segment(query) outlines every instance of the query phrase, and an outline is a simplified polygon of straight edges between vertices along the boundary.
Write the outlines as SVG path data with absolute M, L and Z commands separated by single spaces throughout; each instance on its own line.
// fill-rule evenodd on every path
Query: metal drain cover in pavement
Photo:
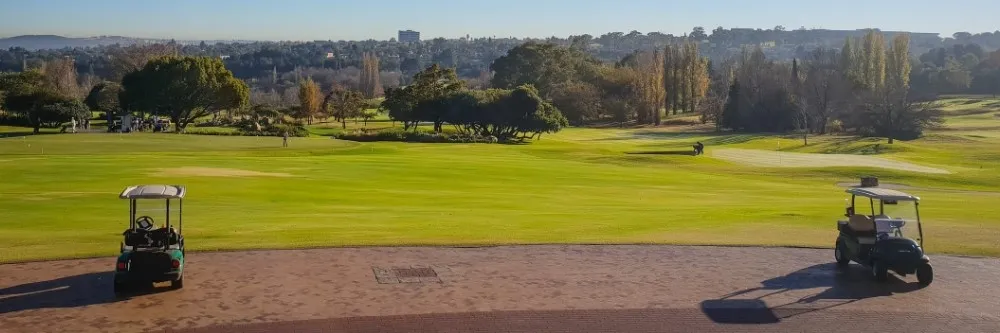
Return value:
M 381 284 L 411 283 L 442 282 L 434 268 L 428 267 L 393 267 L 389 268 L 379 267 L 372 267 L 376 280 Z

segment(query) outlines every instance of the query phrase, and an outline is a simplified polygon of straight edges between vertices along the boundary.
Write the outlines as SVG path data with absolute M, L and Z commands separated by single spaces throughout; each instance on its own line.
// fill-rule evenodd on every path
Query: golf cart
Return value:
M 916 273 L 919 284 L 928 285 L 933 281 L 933 270 L 928 257 L 924 254 L 922 229 L 919 213 L 919 198 L 897 190 L 875 187 L 853 187 L 845 191 L 851 195 L 845 216 L 849 219 L 838 221 L 839 236 L 835 246 L 835 256 L 838 266 L 843 268 L 853 261 L 869 268 L 877 281 L 886 281 L 890 270 L 902 276 Z
M 131 287 L 148 286 L 160 282 L 171 282 L 171 289 L 183 288 L 184 248 L 184 240 L 182 234 L 182 202 L 186 191 L 183 186 L 171 185 L 139 185 L 125 188 L 120 194 L 119 198 L 129 200 L 130 219 L 129 228 L 123 232 L 120 255 L 117 259 L 114 280 L 114 291 L 117 293 L 125 291 Z M 166 204 L 164 224 L 159 228 L 154 229 L 155 223 L 152 217 L 144 215 L 137 217 L 139 211 L 137 205 L 138 200 L 165 200 Z M 176 200 L 178 207 L 177 230 L 171 225 L 170 214 L 171 200 Z

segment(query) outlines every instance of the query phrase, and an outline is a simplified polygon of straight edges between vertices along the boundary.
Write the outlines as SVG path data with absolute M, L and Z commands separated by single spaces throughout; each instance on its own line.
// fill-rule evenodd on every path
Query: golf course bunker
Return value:
M 842 154 L 819 154 L 783 152 L 747 149 L 718 149 L 712 151 L 711 157 L 742 164 L 761 167 L 872 167 L 924 173 L 947 174 L 952 173 L 946 170 L 882 158 L 870 156 Z
M 196 177 L 292 177 L 293 175 L 285 173 L 276 173 L 262 172 L 247 170 L 224 168 L 198 167 L 180 167 L 178 168 L 158 169 L 150 175 L 154 176 L 187 177 L 193 176 Z

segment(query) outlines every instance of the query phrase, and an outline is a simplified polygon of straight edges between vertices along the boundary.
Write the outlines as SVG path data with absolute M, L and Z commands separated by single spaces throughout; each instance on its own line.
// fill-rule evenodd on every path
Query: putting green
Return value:
M 914 172 L 942 174 L 951 174 L 949 170 L 918 165 L 911 163 L 870 156 L 841 154 L 796 153 L 792 152 L 770 151 L 751 149 L 719 149 L 712 152 L 711 156 L 720 159 L 751 166 L 766 167 L 811 168 L 836 167 L 867 167 L 900 170 Z

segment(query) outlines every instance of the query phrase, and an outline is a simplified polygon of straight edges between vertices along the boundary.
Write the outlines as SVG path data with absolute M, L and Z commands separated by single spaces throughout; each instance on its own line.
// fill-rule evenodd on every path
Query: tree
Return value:
M 688 110 L 695 113 L 700 103 L 707 93 L 710 81 L 708 70 L 709 59 L 697 56 L 699 53 L 697 44 L 692 43 L 688 50 L 688 61 L 691 69 L 689 72 L 689 96 L 688 101 L 689 105 Z
M 111 76 L 107 78 L 111 81 L 120 81 L 129 73 L 142 70 L 149 61 L 159 58 L 172 55 L 176 56 L 178 52 L 176 45 L 162 44 L 153 44 L 149 45 L 136 45 L 116 48 L 109 50 Z
M 858 121 L 863 124 L 862 134 L 884 137 L 888 138 L 888 143 L 893 144 L 895 139 L 914 139 L 920 136 L 925 128 L 935 126 L 942 122 L 940 110 L 933 103 L 920 101 L 910 98 L 903 92 L 886 89 L 869 96 L 861 106 Z
M 359 88 L 365 97 L 370 99 L 377 97 L 383 93 L 380 81 L 379 59 L 375 55 L 374 53 L 364 53 L 362 61 L 362 67 L 359 82 Z
M 651 52 L 653 53 L 645 52 L 639 55 L 638 74 L 636 78 L 638 79 L 637 90 L 639 93 L 637 106 L 639 106 L 638 115 L 638 119 L 640 123 L 653 123 L 658 126 L 661 121 L 661 114 L 660 110 L 665 102 L 665 97 L 666 93 L 664 83 L 665 70 L 664 69 L 665 60 L 662 52 L 658 51 Z
M 78 82 L 78 75 L 74 64 L 74 60 L 70 58 L 62 58 L 44 62 L 43 71 L 45 78 L 45 83 L 50 91 L 60 94 L 69 98 L 80 98 L 80 88 Z
M 434 103 L 448 110 L 446 117 L 448 122 L 456 125 L 464 132 L 477 134 L 483 136 L 494 136 L 502 140 L 513 139 L 540 138 L 542 133 L 557 132 L 567 125 L 567 120 L 556 108 L 541 98 L 532 86 L 526 85 L 511 90 L 505 89 L 490 89 L 482 91 L 474 91 L 466 90 L 439 97 L 439 101 Z
M 680 83 L 680 76 L 679 69 L 681 65 L 681 57 L 676 47 L 667 44 L 664 50 L 664 63 L 665 61 L 664 78 L 665 102 L 666 112 L 676 114 L 679 105 Z
M 408 96 L 412 98 L 413 111 L 416 118 L 434 122 L 434 132 L 441 132 L 444 121 L 445 111 L 440 104 L 443 97 L 459 91 L 463 88 L 463 82 L 459 80 L 453 68 L 443 68 L 435 64 L 420 72 L 415 75 L 412 84 L 406 88 L 411 90 Z
M 742 126 L 743 120 L 741 119 L 743 111 L 740 111 L 742 98 L 741 93 L 741 88 L 739 79 L 734 79 L 728 91 L 726 100 L 727 101 L 721 111 L 721 118 L 719 122 L 719 125 L 724 128 L 729 128 L 736 129 Z
M 346 129 L 346 120 L 350 118 L 357 118 L 363 116 L 365 103 L 363 94 L 357 91 L 342 88 L 338 88 L 328 94 L 324 103 L 328 111 L 332 113 L 335 119 L 339 120 L 342 124 L 342 128 Z
M 701 119 L 702 123 L 706 123 L 710 121 L 714 123 L 716 131 L 722 131 L 723 112 L 728 102 L 730 90 L 734 82 L 735 76 L 734 65 L 730 62 L 726 62 L 722 64 L 722 70 L 715 71 L 715 75 L 711 78 L 709 89 L 704 102 L 701 107 Z
M 734 84 L 735 89 L 731 89 L 726 108 L 723 112 L 724 127 L 730 128 L 734 130 L 756 132 L 783 132 L 797 128 L 796 120 L 799 115 L 798 109 L 789 80 L 791 73 L 790 65 L 776 63 L 766 59 L 761 49 L 758 47 L 752 51 L 744 49 L 737 62 Z
M 571 119 L 574 124 L 578 125 L 582 125 L 589 119 L 595 119 L 599 117 L 602 110 L 602 106 L 601 102 L 602 96 L 600 89 L 593 84 L 585 82 L 573 81 L 568 81 L 560 84 L 554 87 L 552 94 L 552 104 L 558 108 L 567 118 Z
M 313 119 L 321 112 L 322 94 L 319 87 L 311 78 L 308 78 L 299 84 L 298 96 L 300 108 L 300 113 L 297 118 L 306 120 L 308 124 L 312 124 Z
M 0 91 L 4 92 L 3 109 L 26 120 L 33 128 L 33 133 L 39 133 L 41 127 L 55 127 L 62 123 L 75 118 L 78 119 L 89 118 L 89 111 L 81 102 L 58 93 L 52 90 L 50 85 L 45 82 L 45 75 L 39 71 L 32 70 L 25 72 L 0 74 Z
M 84 102 L 90 109 L 105 112 L 106 117 L 109 124 L 112 122 L 115 115 L 120 112 L 121 108 L 119 100 L 119 95 L 122 90 L 121 85 L 117 83 L 104 81 L 94 86 L 87 95 Z
M 808 59 L 804 62 L 805 72 L 805 79 L 802 84 L 801 91 L 803 109 L 811 120 L 811 127 L 809 131 L 825 135 L 829 120 L 839 113 L 848 109 L 849 102 L 852 98 L 849 81 L 847 77 L 840 72 L 842 57 L 834 50 L 820 48 L 813 51 Z
M 220 59 L 207 57 L 162 57 L 149 62 L 139 71 L 133 72 L 125 76 L 122 82 L 123 91 L 120 97 L 121 104 L 136 110 L 145 110 L 157 114 L 169 116 L 174 123 L 177 132 L 183 131 L 188 124 L 199 118 L 226 109 L 239 109 L 248 103 L 249 89 L 245 83 L 233 77 L 232 71 L 227 70 Z
M 417 99 L 413 96 L 411 88 L 406 87 L 404 88 L 390 88 L 385 90 L 385 98 L 381 104 L 380 108 L 386 112 L 393 121 L 399 121 L 403 122 L 404 130 L 409 130 L 410 126 L 414 126 L 420 121 L 413 112 L 414 105 Z
M 884 36 L 880 32 L 873 30 L 869 30 L 863 40 L 862 65 L 863 63 L 862 82 L 862 86 L 869 91 L 875 91 L 884 87 L 886 79 L 886 57 Z
M 696 42 L 700 42 L 708 38 L 708 37 L 705 32 L 705 28 L 700 26 L 696 26 L 688 36 L 690 38 L 694 41 Z
M 893 38 L 893 42 L 890 48 L 887 52 L 886 73 L 886 83 L 887 89 L 902 91 L 907 91 L 909 88 L 909 82 L 911 73 L 911 69 L 909 53 L 909 46 L 910 42 L 908 34 L 899 34 Z
M 548 97 L 554 86 L 560 83 L 572 80 L 588 80 L 584 76 L 588 66 L 597 66 L 599 62 L 577 50 L 551 44 L 544 44 L 533 42 L 529 42 L 513 48 L 505 55 L 497 59 L 489 67 L 494 73 L 491 83 L 492 87 L 511 89 L 523 85 L 532 84 L 544 96 Z

